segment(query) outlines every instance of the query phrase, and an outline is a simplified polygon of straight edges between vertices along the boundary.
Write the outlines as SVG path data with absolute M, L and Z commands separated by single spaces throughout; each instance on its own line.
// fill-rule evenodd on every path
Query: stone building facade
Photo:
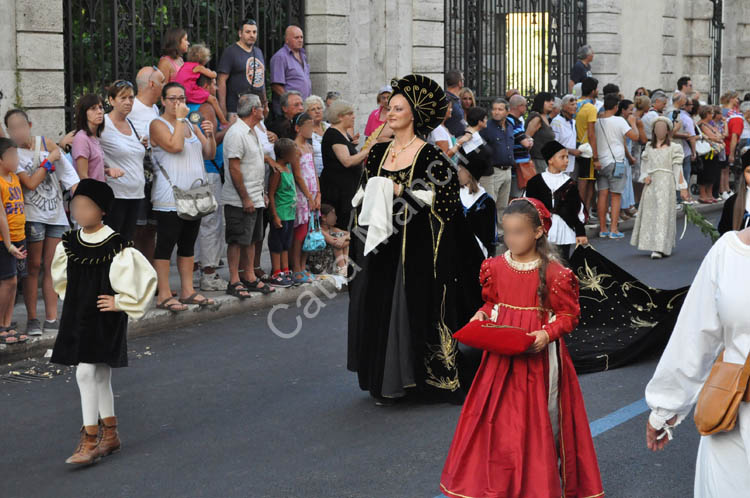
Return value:
M 314 93 L 322 96 L 329 90 L 336 90 L 355 106 L 357 117 L 357 129 L 363 129 L 368 115 L 376 106 L 376 93 L 393 78 L 416 72 L 428 75 L 442 84 L 443 78 L 444 0 L 306 0 L 306 45 Z
M 624 95 L 631 96 L 637 87 L 675 89 L 678 78 L 684 75 L 691 76 L 694 89 L 701 92 L 703 100 L 710 92 L 712 74 L 711 62 L 713 43 L 709 35 L 714 5 L 708 0 L 587 0 L 587 40 L 597 54 L 591 68 L 601 83 L 618 83 Z M 723 0 L 723 22 L 725 26 L 722 36 L 721 77 L 721 93 L 731 89 L 744 93 L 750 91 L 750 3 L 745 0 Z
M 65 127 L 64 104 L 65 100 L 64 85 L 64 52 L 62 0 L 0 0 L 0 48 L 0 91 L 2 95 L 0 102 L 0 115 L 4 115 L 8 109 L 19 106 L 26 109 L 34 126 L 34 133 L 57 137 L 62 136 Z
M 444 70 L 444 38 L 445 0 L 305 0 L 306 47 L 311 66 L 314 92 L 323 96 L 327 90 L 337 90 L 356 107 L 359 131 L 363 128 L 368 113 L 376 107 L 376 92 L 393 78 L 412 72 L 427 74 L 442 83 Z M 602 83 L 617 82 L 625 95 L 631 95 L 636 87 L 673 89 L 680 75 L 691 75 L 696 89 L 706 95 L 710 89 L 712 42 L 708 36 L 713 11 L 711 0 L 587 0 L 587 37 L 596 54 L 592 69 Z M 63 0 L 0 0 L 0 47 L 0 114 L 16 104 L 28 109 L 36 133 L 59 137 L 64 133 L 64 73 Z M 750 90 L 750 3 L 746 0 L 723 0 L 723 37 L 721 89 Z

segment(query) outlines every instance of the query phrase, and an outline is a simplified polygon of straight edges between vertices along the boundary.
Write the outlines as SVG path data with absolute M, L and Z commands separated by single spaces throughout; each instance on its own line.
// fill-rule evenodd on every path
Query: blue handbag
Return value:
M 325 249 L 326 243 L 324 236 L 320 229 L 319 215 L 319 211 L 311 211 L 308 224 L 308 231 L 302 246 L 302 250 L 305 252 L 316 252 Z

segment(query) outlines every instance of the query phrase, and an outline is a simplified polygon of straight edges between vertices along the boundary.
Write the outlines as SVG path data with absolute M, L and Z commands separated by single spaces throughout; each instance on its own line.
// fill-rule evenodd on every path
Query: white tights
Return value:
M 111 383 L 111 367 L 102 363 L 93 364 L 89 363 L 80 363 L 76 370 L 76 379 L 80 392 L 83 420 L 83 424 L 87 426 L 98 425 L 98 417 L 105 418 L 114 416 L 114 398 Z

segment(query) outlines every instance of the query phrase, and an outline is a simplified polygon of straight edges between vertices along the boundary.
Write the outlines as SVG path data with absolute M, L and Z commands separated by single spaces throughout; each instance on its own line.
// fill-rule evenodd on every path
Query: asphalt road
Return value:
M 76 446 L 81 414 L 73 369 L 63 369 L 52 378 L 26 384 L 0 383 L 0 449 L 0 496 L 32 498 L 94 496 L 121 497 L 295 497 L 431 498 L 437 496 L 439 477 L 460 410 L 459 406 L 402 404 L 389 408 L 376 407 L 368 395 L 358 389 L 355 375 L 345 370 L 347 296 L 329 298 L 321 294 L 318 302 L 302 299 L 303 308 L 292 307 L 272 315 L 276 328 L 287 333 L 295 328 L 298 315 L 302 326 L 295 337 L 283 340 L 269 329 L 267 313 L 240 315 L 131 341 L 131 367 L 114 371 L 113 382 L 124 450 L 91 467 L 73 470 L 63 462 Z M 595 437 L 606 496 L 621 498 L 675 498 L 692 496 L 692 483 L 698 436 L 689 420 L 676 431 L 676 438 L 662 454 L 650 454 L 645 447 L 645 417 L 644 413 Z M 671 258 L 654 262 L 622 241 L 593 241 L 597 249 L 652 286 L 666 288 L 689 284 L 710 243 L 692 227 Z M 612 371 L 580 377 L 590 420 L 596 420 L 640 399 L 658 358 L 646 358 L 637 364 Z M 50 370 L 43 361 L 2 366 L 2 371 Z

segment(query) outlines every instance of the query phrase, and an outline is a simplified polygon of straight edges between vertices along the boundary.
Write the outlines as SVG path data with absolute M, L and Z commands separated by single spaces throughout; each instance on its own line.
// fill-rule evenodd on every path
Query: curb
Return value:
M 724 202 L 708 205 L 699 204 L 694 206 L 700 214 L 707 214 L 723 210 Z M 591 240 L 599 240 L 599 225 L 590 224 L 585 226 L 587 237 Z M 635 223 L 635 218 L 632 218 L 626 221 L 620 221 L 618 228 L 621 232 L 632 231 Z M 683 219 L 685 215 L 684 210 L 680 209 L 677 213 L 676 218 L 678 220 Z M 678 229 L 678 235 L 682 230 Z
M 270 309 L 277 304 L 292 304 L 308 293 L 329 295 L 342 292 L 344 288 L 337 290 L 333 279 L 321 278 L 314 283 L 288 288 L 276 288 L 275 292 L 269 295 L 253 294 L 253 297 L 243 300 L 221 293 L 204 293 L 216 301 L 216 305 L 202 309 L 196 305 L 190 305 L 188 310 L 176 313 L 152 307 L 140 320 L 128 320 L 128 339 L 156 334 L 162 330 L 182 327 L 241 313 Z M 0 344 L 0 365 L 34 357 L 42 357 L 54 344 L 57 333 L 51 333 L 31 338 L 25 343 L 17 345 L 8 345 Z

